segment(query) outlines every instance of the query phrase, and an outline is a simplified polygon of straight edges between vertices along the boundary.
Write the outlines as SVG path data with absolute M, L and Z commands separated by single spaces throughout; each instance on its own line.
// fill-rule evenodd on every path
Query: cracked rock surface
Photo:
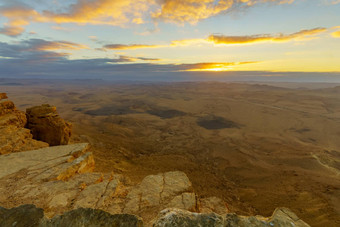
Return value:
M 198 226 L 221 227 L 309 227 L 309 225 L 297 217 L 292 211 L 287 208 L 277 208 L 271 217 L 267 218 L 260 216 L 241 216 L 231 213 L 224 216 L 219 215 L 215 213 L 195 213 L 177 209 L 166 209 L 160 212 L 154 223 L 153 227 L 170 227 L 179 226 L 194 227 Z
M 115 174 L 104 174 L 93 172 L 95 161 L 87 143 L 76 144 L 43 148 L 36 150 L 9 154 L 0 156 L 0 226 L 25 226 L 25 223 L 35 223 L 30 226 L 139 226 L 231 226 L 289 226 L 306 227 L 307 225 L 288 209 L 284 208 L 277 209 L 271 218 L 266 218 L 258 216 L 252 217 L 246 217 L 228 213 L 228 210 L 222 200 L 216 197 L 205 198 L 200 200 L 193 190 L 192 185 L 185 173 L 176 171 L 147 176 L 138 185 L 131 185 L 128 179 L 121 175 Z M 34 204 L 34 206 L 23 204 Z
M 0 205 L 8 208 L 31 203 L 44 209 L 46 217 L 51 217 L 73 209 L 82 208 L 90 208 L 101 209 L 113 214 L 120 213 L 125 213 L 138 215 L 148 222 L 157 216 L 158 212 L 168 207 L 172 207 L 199 212 L 199 202 L 192 188 L 192 184 L 185 173 L 177 171 L 146 176 L 141 183 L 136 185 L 131 185 L 128 179 L 121 175 L 115 174 L 104 174 L 93 172 L 95 161 L 87 143 L 51 147 L 0 156 Z

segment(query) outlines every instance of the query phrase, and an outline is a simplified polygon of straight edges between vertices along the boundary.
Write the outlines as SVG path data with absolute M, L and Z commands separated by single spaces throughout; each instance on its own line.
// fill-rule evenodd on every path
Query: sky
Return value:
M 331 77 L 333 81 L 340 81 L 340 0 L 23 0 L 0 0 L 0 77 L 56 77 L 65 78 L 69 77 L 88 78 L 136 78 L 141 75 L 150 75 L 154 78 L 165 76 L 179 78 L 183 75 L 200 75 L 211 79 L 222 75 L 245 76 L 258 76 L 262 73 L 265 78 L 290 76 L 288 78 L 301 77 L 308 81 L 308 72 L 312 79 L 319 75 L 319 81 L 327 81 Z

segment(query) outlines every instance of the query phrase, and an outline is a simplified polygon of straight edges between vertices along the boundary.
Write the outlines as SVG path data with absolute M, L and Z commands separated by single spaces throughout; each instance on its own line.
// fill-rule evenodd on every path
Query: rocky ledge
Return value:
M 244 217 L 229 213 L 225 204 L 221 199 L 214 197 L 202 199 L 198 199 L 186 174 L 178 171 L 162 173 L 145 177 L 139 184 L 134 185 L 124 176 L 117 174 L 104 174 L 93 172 L 94 166 L 94 160 L 88 144 L 74 144 L 68 145 L 49 147 L 25 152 L 0 155 L 0 206 L 5 207 L 0 209 L 0 215 L 7 220 L 3 226 L 11 226 L 15 221 L 19 227 L 19 223 L 24 222 L 27 217 L 18 218 L 23 209 L 30 209 L 25 213 L 38 212 L 30 206 L 22 207 L 23 204 L 32 204 L 43 209 L 45 214 L 40 215 L 36 226 L 65 226 L 57 223 L 66 223 L 68 219 L 73 226 L 123 226 L 116 219 L 128 220 L 130 224 L 125 226 L 141 226 L 144 222 L 144 226 L 279 226 L 309 226 L 286 208 L 277 209 L 271 218 L 257 217 Z M 90 225 L 85 223 L 96 223 Z
M 70 226 L 75 227 L 94 227 L 98 226 L 107 227 L 140 227 L 144 226 L 143 220 L 139 216 L 128 214 L 112 214 L 98 209 L 84 208 L 79 208 L 54 217 L 50 219 L 45 216 L 43 209 L 37 208 L 33 205 L 24 205 L 10 209 L 0 207 L 0 220 L 1 226 L 8 227 L 16 226 L 19 227 L 23 226 L 38 227 Z M 160 212 L 157 218 L 152 223 L 145 226 L 162 227 L 211 227 L 297 227 L 309 227 L 309 225 L 300 220 L 293 212 L 286 208 L 277 208 L 274 212 L 271 218 L 266 218 L 259 216 L 244 217 L 233 214 L 228 214 L 223 216 L 213 213 L 193 213 L 188 211 L 177 209 L 166 209 Z

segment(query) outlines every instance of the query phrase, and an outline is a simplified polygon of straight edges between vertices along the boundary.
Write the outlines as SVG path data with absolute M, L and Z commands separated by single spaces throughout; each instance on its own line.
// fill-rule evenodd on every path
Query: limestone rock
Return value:
M 57 216 L 51 219 L 44 218 L 44 212 L 42 208 L 37 208 L 33 205 L 27 204 L 29 205 L 24 205 L 10 209 L 0 207 L 0 225 L 4 227 L 11 227 L 15 226 L 20 227 L 50 227 L 61 226 L 84 227 L 95 227 L 99 226 L 106 227 L 142 227 L 143 223 L 142 219 L 136 216 L 127 214 L 117 214 L 113 215 L 98 209 L 81 208 L 67 212 L 59 216 Z
M 0 126 L 0 155 L 5 154 L 24 151 L 31 150 L 42 147 L 47 147 L 48 145 L 46 143 L 32 139 L 32 135 L 31 135 L 29 130 L 22 128 L 18 128 L 14 126 L 10 125 L 9 126 L 1 128 Z
M 35 227 L 49 227 L 62 226 L 85 227 L 107 226 L 126 227 L 143 227 L 143 219 L 137 216 L 129 214 L 111 214 L 99 209 L 85 208 L 80 208 L 66 212 L 49 219 L 44 214 L 44 210 L 33 205 L 28 204 L 10 209 L 0 207 L 0 226 L 9 227 L 15 226 L 22 227 L 30 226 Z M 298 218 L 293 212 L 286 208 L 277 208 L 269 219 L 259 216 L 255 216 L 247 217 L 234 214 L 229 214 L 224 217 L 214 213 L 195 213 L 184 210 L 174 208 L 162 210 L 154 221 L 152 227 L 203 227 L 207 226 L 212 227 L 274 227 L 308 227 L 310 226 Z
M 13 102 L 9 100 L 0 100 L 0 114 L 1 118 L 0 121 L 0 126 L 14 125 L 15 126 L 20 127 L 24 127 L 24 126 L 26 123 L 26 119 L 25 114 L 21 111 L 17 110 Z
M 236 214 L 228 214 L 224 217 L 215 213 L 194 213 L 183 210 L 177 209 L 166 209 L 160 212 L 158 216 L 153 225 L 155 227 L 180 227 L 184 226 L 189 227 L 203 226 L 224 227 L 290 227 L 309 227 L 309 225 L 297 217 L 293 212 L 286 208 L 277 208 L 269 219 L 261 216 L 252 216 L 248 217 L 244 216 L 240 216 Z
M 239 216 L 235 214 L 225 214 L 225 205 L 222 200 L 215 197 L 202 199 L 200 204 L 189 180 L 185 173 L 177 171 L 150 175 L 144 178 L 140 184 L 132 185 L 121 175 L 113 174 L 104 174 L 92 172 L 94 167 L 93 155 L 89 150 L 88 144 L 72 144 L 45 148 L 0 156 L 0 205 L 8 208 L 32 203 L 44 209 L 45 216 L 52 219 L 48 221 L 45 217 L 38 226 L 142 226 L 142 220 L 132 215 L 137 215 L 143 218 L 145 225 L 164 226 L 247 226 L 292 226 L 304 227 L 308 226 L 289 210 L 285 208 L 280 208 L 275 211 L 272 217 L 266 218 L 260 216 L 250 217 Z M 41 212 L 34 207 L 30 207 L 28 213 L 32 212 L 31 222 L 35 223 L 35 217 Z M 7 214 L 9 226 L 22 219 L 18 215 L 11 218 Z M 0 209 L 0 218 L 4 216 L 4 212 L 8 213 L 8 209 Z M 223 215 L 210 212 L 212 211 L 223 213 Z M 127 215 L 110 215 L 125 213 Z M 210 214 L 197 213 L 202 211 Z M 162 211 L 156 220 L 157 214 Z M 19 221 L 16 226 L 20 226 Z
M 257 227 L 274 227 L 272 226 L 279 227 L 309 227 L 309 225 L 297 217 L 292 211 L 287 208 L 277 208 L 274 212 L 272 216 L 270 218 L 266 218 L 261 216 L 241 216 L 234 214 L 227 214 L 225 218 L 225 226 L 228 227 L 246 227 L 250 226 Z
M 224 227 L 224 221 L 222 217 L 222 216 L 213 213 L 209 214 L 207 214 L 193 213 L 188 211 L 177 209 L 166 209 L 162 211 L 161 211 L 155 222 L 153 226 L 156 227 L 196 227 L 200 226 L 205 227 L 203 226 L 216 227 Z
M 32 139 L 32 135 L 28 129 L 23 128 L 26 123 L 26 117 L 24 112 L 17 110 L 13 102 L 6 99 L 8 97 L 3 93 L 1 93 L 0 106 L 0 154 L 6 154 L 10 153 L 30 150 L 37 149 L 42 147 L 46 147 L 49 145 L 43 142 Z
M 44 227 L 66 226 L 79 227 L 84 227 L 82 226 L 91 227 L 95 227 L 99 226 L 108 227 L 142 227 L 143 223 L 142 219 L 134 215 L 126 214 L 115 214 L 113 215 L 109 213 L 97 209 L 83 208 L 78 208 L 80 209 L 73 210 L 63 214 L 63 215 L 55 217 L 39 225 L 39 226 Z
M 292 225 L 290 226 L 299 227 L 308 227 L 309 225 L 303 221 L 299 218 L 298 218 L 296 214 L 291 211 L 290 209 L 281 207 L 283 208 L 277 208 L 274 212 L 272 216 L 268 221 L 269 223 L 273 223 L 275 227 L 276 226 L 281 227 Z
M 6 93 L 0 93 L 0 100 L 5 99 L 7 99 L 8 98 Z
M 192 193 L 186 192 L 173 198 L 170 203 L 167 204 L 167 207 L 172 208 L 178 208 L 191 211 L 195 211 L 197 207 L 196 206 L 197 204 L 196 197 L 195 193 Z
M 17 226 L 18 227 L 35 226 L 39 226 L 39 224 L 44 215 L 43 209 L 39 208 L 37 208 L 33 205 L 26 204 L 28 205 L 24 205 L 10 209 L 5 209 L 7 208 L 0 207 L 0 226 L 7 227 Z
M 40 140 L 46 142 L 52 146 L 61 145 L 65 145 L 69 143 L 71 132 L 72 125 L 61 118 L 56 111 L 56 107 L 47 104 L 42 105 L 26 109 L 27 123 L 26 127 L 31 130 L 34 139 Z
M 94 162 L 92 153 L 88 151 L 88 144 L 74 144 L 68 145 L 44 148 L 38 150 L 16 153 L 0 156 L 0 205 L 8 207 L 12 207 L 28 203 L 33 203 L 37 206 L 42 207 L 46 212 L 52 216 L 68 210 L 73 207 L 72 204 L 75 199 L 84 188 L 80 186 L 94 184 L 101 174 L 91 173 L 87 174 L 87 172 L 92 172 L 94 168 Z
M 222 199 L 215 197 L 210 197 L 206 198 L 200 199 L 200 205 L 199 209 L 201 213 L 209 213 L 213 212 L 218 214 L 223 215 L 229 212 L 229 211 L 226 204 Z
M 87 154 L 88 144 L 84 143 L 85 144 L 75 144 L 55 147 L 51 147 L 30 151 L 19 153 L 15 153 L 9 154 L 5 156 L 0 156 L 0 178 L 12 174 L 19 172 L 23 169 L 25 169 L 27 174 L 31 174 L 36 177 L 42 174 L 46 176 L 48 175 L 51 176 L 51 179 L 57 179 L 61 175 L 68 171 L 71 164 L 78 165 L 78 160 L 85 154 Z M 93 169 L 94 165 L 94 161 L 89 159 L 88 166 L 89 169 Z M 48 177 L 44 178 L 40 178 L 47 181 Z M 79 168 L 82 166 L 78 166 Z
M 186 209 L 196 211 L 197 204 L 196 197 L 193 191 L 191 183 L 185 173 L 178 171 L 170 172 L 155 175 L 150 175 L 144 178 L 142 182 L 138 185 L 131 189 L 127 196 L 125 207 L 123 212 L 135 214 L 142 215 L 143 219 L 149 220 L 151 217 L 144 216 L 144 214 L 150 213 L 161 210 L 167 207 L 172 207 Z

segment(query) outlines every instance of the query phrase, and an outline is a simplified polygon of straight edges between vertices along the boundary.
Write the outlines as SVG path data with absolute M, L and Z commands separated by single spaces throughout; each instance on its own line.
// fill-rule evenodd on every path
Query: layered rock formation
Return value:
M 4 208 L 0 207 L 0 222 L 1 226 L 7 226 L 11 227 L 13 226 L 24 227 L 28 226 L 33 227 L 43 227 L 64 226 L 81 227 L 86 226 L 90 226 L 97 227 L 95 226 L 110 227 L 142 227 L 143 225 L 142 219 L 134 215 L 124 214 L 117 214 L 113 215 L 108 213 L 101 210 L 89 209 L 81 208 L 67 212 L 62 215 L 49 219 L 44 216 L 44 212 L 42 208 L 37 208 L 33 205 L 26 204 L 15 208 L 9 209 Z
M 121 175 L 115 174 L 104 174 L 93 172 L 94 164 L 92 153 L 88 151 L 88 144 L 74 144 L 72 145 L 57 146 L 19 153 L 15 153 L 0 157 L 0 204 L 6 207 L 12 207 L 32 203 L 45 210 L 46 215 L 50 217 L 72 209 L 81 208 L 98 208 L 113 213 L 128 213 L 138 215 L 148 222 L 152 220 L 160 210 L 169 207 L 179 208 L 197 212 L 201 209 L 200 202 L 193 191 L 191 183 L 187 176 L 182 172 L 177 171 L 148 176 L 139 184 L 131 185 L 128 179 Z M 226 208 L 223 213 L 227 212 Z
M 58 114 L 55 107 L 48 104 L 43 104 L 43 105 L 30 108 L 26 109 L 27 122 L 26 127 L 31 130 L 34 139 L 40 140 L 46 142 L 51 146 L 64 145 L 68 144 L 70 139 L 71 133 L 72 125 L 61 118 Z
M 198 226 L 221 227 L 309 227 L 309 225 L 297 217 L 292 211 L 287 208 L 277 208 L 271 217 L 267 218 L 260 216 L 252 216 L 248 217 L 244 216 L 240 216 L 232 213 L 223 216 L 213 213 L 194 213 L 182 210 L 176 209 L 168 209 L 161 211 L 159 215 L 155 221 L 152 227 L 168 227 L 181 226 L 194 227 Z
M 4 93 L 0 93 L 0 154 L 6 154 L 14 152 L 26 151 L 48 146 L 48 144 L 43 142 L 32 139 L 32 135 L 29 130 L 24 128 L 27 121 L 26 117 L 24 112 L 17 110 L 13 102 L 7 99 L 7 95 Z
M 309 226 L 300 220 L 290 211 L 286 209 L 276 210 L 271 218 L 255 217 L 244 217 L 233 214 L 228 214 L 228 210 L 221 199 L 214 197 L 199 200 L 193 190 L 192 185 L 185 173 L 176 171 L 147 176 L 138 185 L 131 185 L 128 179 L 121 175 L 115 174 L 104 174 L 93 172 L 94 166 L 94 160 L 88 144 L 74 144 L 69 145 L 49 147 L 36 150 L 10 154 L 0 157 L 0 205 L 7 208 L 0 208 L 0 216 L 7 217 L 9 227 L 15 222 L 20 221 L 20 215 L 26 208 L 28 213 L 32 213 L 29 218 L 37 217 L 36 226 L 59 226 L 69 222 L 72 226 L 95 226 L 104 223 L 116 223 L 108 226 L 122 226 L 120 220 L 131 224 L 126 226 L 142 226 L 140 219 L 134 216 L 124 215 L 113 216 L 109 214 L 131 214 L 141 217 L 146 226 L 211 226 L 272 226 L 271 222 L 278 226 L 288 226 L 284 224 L 292 223 L 296 226 Z M 21 207 L 13 210 L 9 208 L 31 203 L 45 210 L 44 216 L 32 207 Z M 210 214 L 199 214 L 199 212 L 210 212 Z M 26 216 L 22 213 L 22 217 L 26 220 Z M 218 214 L 211 211 L 220 212 Z M 88 225 L 83 223 L 92 223 Z
M 17 226 L 46 227 L 62 226 L 83 227 L 94 227 L 98 226 L 109 227 L 140 227 L 144 226 L 163 227 L 196 227 L 200 226 L 205 227 L 288 227 L 309 227 L 309 225 L 302 221 L 292 212 L 286 208 L 280 208 L 276 209 L 271 217 L 267 218 L 260 216 L 253 216 L 249 217 L 239 216 L 235 214 L 228 214 L 223 216 L 213 213 L 194 213 L 179 209 L 166 209 L 160 212 L 157 218 L 151 223 L 145 224 L 142 219 L 137 216 L 129 214 L 111 214 L 102 210 L 87 208 L 79 208 L 54 217 L 49 220 L 44 214 L 43 209 L 37 208 L 33 205 L 23 205 L 15 208 L 9 209 L 0 207 L 0 220 L 1 226 L 7 227 Z

